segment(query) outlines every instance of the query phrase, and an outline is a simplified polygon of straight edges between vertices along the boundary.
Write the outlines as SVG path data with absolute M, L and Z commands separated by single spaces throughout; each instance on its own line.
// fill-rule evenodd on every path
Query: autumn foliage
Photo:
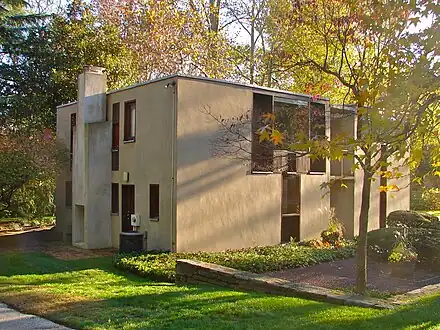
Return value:
M 51 130 L 25 132 L 4 129 L 0 133 L 0 212 L 11 211 L 12 202 L 15 194 L 27 184 L 40 182 L 41 183 L 48 180 L 54 180 L 56 174 L 67 159 L 67 154 L 58 144 Z

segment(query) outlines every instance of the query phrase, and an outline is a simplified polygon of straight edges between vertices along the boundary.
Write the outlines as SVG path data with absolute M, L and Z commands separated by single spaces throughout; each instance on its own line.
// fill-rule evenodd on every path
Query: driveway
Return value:
M 46 319 L 41 318 L 34 315 L 24 314 L 17 311 L 8 307 L 7 305 L 0 303 L 0 330 L 31 330 L 29 329 L 38 330 L 69 330 L 70 328 L 65 327 L 55 323 Z

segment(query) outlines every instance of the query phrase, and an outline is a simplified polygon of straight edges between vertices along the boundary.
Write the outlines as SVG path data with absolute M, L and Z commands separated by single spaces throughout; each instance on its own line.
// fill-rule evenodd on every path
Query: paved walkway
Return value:
M 31 330 L 69 330 L 70 328 L 65 327 L 45 319 L 38 317 L 34 315 L 24 314 L 10 308 L 6 305 L 0 303 L 0 330 Z
M 408 268 L 408 272 L 403 272 L 390 263 L 377 262 L 373 260 L 369 260 L 368 265 L 368 282 L 369 289 L 398 294 L 408 292 L 429 285 L 440 284 L 440 272 L 433 271 L 423 268 L 417 267 L 413 269 Z M 356 280 L 356 268 L 355 258 L 319 264 L 314 266 L 302 268 L 297 268 L 267 273 L 267 275 L 291 281 L 300 284 L 305 284 L 329 288 L 344 288 L 351 289 L 355 286 Z

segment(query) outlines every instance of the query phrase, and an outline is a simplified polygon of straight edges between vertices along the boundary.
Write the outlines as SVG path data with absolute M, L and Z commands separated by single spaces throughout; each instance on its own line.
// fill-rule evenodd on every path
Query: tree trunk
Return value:
M 209 15 L 210 27 L 209 27 L 211 32 L 213 32 L 217 33 L 219 29 L 219 18 L 220 4 L 220 0 L 210 0 L 209 3 L 210 9 L 209 7 L 210 12 Z
M 270 56 L 268 66 L 267 79 L 268 77 L 267 87 L 272 87 L 272 82 L 273 66 L 273 60 L 271 54 Z
M 361 207 L 359 219 L 359 232 L 357 249 L 356 256 L 356 286 L 355 291 L 360 294 L 365 295 L 367 287 L 367 239 L 369 211 L 370 206 L 371 184 L 372 173 L 370 171 L 367 166 L 363 176 L 363 184 L 361 202 Z M 370 162 L 366 163 L 370 165 Z M 368 158 L 366 156 L 366 161 Z
M 250 33 L 251 33 L 250 37 L 251 41 L 250 48 L 250 71 L 249 76 L 250 74 L 250 84 L 254 84 L 255 60 L 255 31 L 255 19 L 256 21 L 255 12 L 255 0 L 253 0 L 252 3 L 252 7 L 251 12 L 252 10 L 251 19 L 251 24 Z

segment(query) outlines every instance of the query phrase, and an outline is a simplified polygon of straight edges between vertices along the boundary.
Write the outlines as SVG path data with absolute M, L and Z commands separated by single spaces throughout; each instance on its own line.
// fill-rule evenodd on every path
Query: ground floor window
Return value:
M 112 183 L 111 200 L 111 213 L 115 215 L 117 215 L 119 212 L 119 187 L 118 183 Z
M 150 208 L 149 206 L 150 212 L 150 219 L 159 219 L 159 184 L 150 184 Z
M 72 181 L 66 181 L 65 184 L 65 203 L 66 207 L 71 207 L 72 205 Z

